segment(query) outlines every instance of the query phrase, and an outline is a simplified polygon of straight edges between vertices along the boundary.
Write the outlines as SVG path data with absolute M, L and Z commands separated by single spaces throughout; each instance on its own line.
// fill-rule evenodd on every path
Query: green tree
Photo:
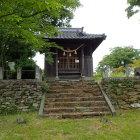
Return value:
M 4 59 L 6 59 L 3 61 L 15 62 L 16 66 L 17 69 L 17 67 L 30 66 L 34 66 L 35 64 L 35 63 L 32 58 L 35 56 L 36 52 L 32 47 L 31 45 L 27 44 L 24 43 L 24 42 L 14 39 L 16 40 L 13 40 L 9 41 L 9 43 L 7 47 L 5 49 L 4 54 L 5 52 L 4 57 L 5 55 Z M 7 66 L 7 62 L 4 66 L 5 67 Z
M 140 59 L 140 50 L 136 49 L 135 49 L 131 46 L 127 46 L 129 47 L 119 47 L 111 48 L 110 50 L 110 54 L 103 57 L 103 59 L 99 62 L 98 66 L 97 71 L 101 71 L 105 68 L 109 66 L 111 68 L 119 68 L 120 66 L 124 66 L 124 67 L 128 64 L 132 63 L 134 59 L 135 60 L 136 60 Z
M 140 59 L 138 60 L 134 60 L 132 64 L 129 65 L 133 68 L 138 67 L 140 67 Z
M 128 18 L 129 18 L 140 11 L 139 8 L 140 10 L 140 0 L 127 0 L 129 5 L 127 9 L 126 8 Z M 136 8 L 136 9 L 135 10 L 135 8 Z
M 44 50 L 48 52 L 49 53 L 50 48 L 55 45 L 47 41 L 44 41 L 42 38 L 44 35 L 53 36 L 57 33 L 58 33 L 57 29 L 54 27 L 59 26 L 69 26 L 69 22 L 73 17 L 73 13 L 74 11 L 80 4 L 79 0 L 11 0 L 1 0 L 0 3 L 0 56 L 0 65 L 2 65 L 6 62 L 5 54 L 7 50 L 7 46 L 9 51 L 12 43 L 11 44 L 12 40 L 14 45 L 15 40 L 18 42 L 19 46 L 24 44 L 26 46 L 30 46 L 35 51 L 39 51 Z

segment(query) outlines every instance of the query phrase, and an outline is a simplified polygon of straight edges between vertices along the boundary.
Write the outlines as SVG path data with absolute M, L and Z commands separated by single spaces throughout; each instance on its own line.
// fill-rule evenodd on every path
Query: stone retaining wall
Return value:
M 136 78 L 124 78 L 104 79 L 101 83 L 105 92 L 106 92 L 109 97 L 116 108 L 122 109 L 139 108 L 140 108 L 140 78 L 138 77 Z
M 39 108 L 41 100 L 42 94 L 42 92 L 41 83 L 36 81 L 37 80 L 14 80 L 10 81 L 4 80 L 0 80 L 0 114 L 13 113 L 27 111 L 37 110 Z

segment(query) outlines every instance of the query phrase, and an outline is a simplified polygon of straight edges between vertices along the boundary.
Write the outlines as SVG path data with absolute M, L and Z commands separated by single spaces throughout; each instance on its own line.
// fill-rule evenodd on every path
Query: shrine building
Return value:
M 93 53 L 96 49 L 102 42 L 106 38 L 105 34 L 88 34 L 84 32 L 83 33 L 83 28 L 56 28 L 62 33 L 55 36 L 56 37 L 51 37 L 45 36 L 44 39 L 49 39 L 50 42 L 54 42 L 60 46 L 62 47 L 62 49 L 56 48 L 55 47 L 50 50 L 55 53 L 57 53 L 53 56 L 54 62 L 55 63 L 49 64 L 45 59 L 45 69 L 44 73 L 45 77 L 45 80 L 50 80 L 69 79 L 78 79 L 89 80 L 93 79 L 93 60 L 92 55 Z

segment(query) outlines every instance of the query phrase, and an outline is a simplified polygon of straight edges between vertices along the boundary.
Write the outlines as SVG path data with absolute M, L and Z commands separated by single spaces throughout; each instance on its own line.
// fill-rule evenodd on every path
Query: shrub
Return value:
M 49 86 L 48 83 L 44 83 L 46 82 L 42 83 L 42 87 L 41 85 L 43 91 L 46 92 L 49 90 Z

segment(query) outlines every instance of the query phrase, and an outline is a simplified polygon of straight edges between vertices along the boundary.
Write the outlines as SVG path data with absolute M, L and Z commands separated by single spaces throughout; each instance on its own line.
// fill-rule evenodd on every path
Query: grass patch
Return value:
M 43 118 L 39 119 L 37 115 L 37 113 L 26 113 L 14 115 L 0 116 L 0 140 L 139 140 L 140 136 L 140 110 L 131 110 L 124 112 L 124 114 L 123 115 L 119 115 L 116 117 L 107 116 L 109 122 L 105 123 L 101 121 L 101 117 L 97 117 L 90 119 L 72 120 L 68 119 L 64 120 L 50 119 Z M 18 124 L 16 123 L 16 119 L 20 117 L 24 117 L 28 123 L 24 124 Z

